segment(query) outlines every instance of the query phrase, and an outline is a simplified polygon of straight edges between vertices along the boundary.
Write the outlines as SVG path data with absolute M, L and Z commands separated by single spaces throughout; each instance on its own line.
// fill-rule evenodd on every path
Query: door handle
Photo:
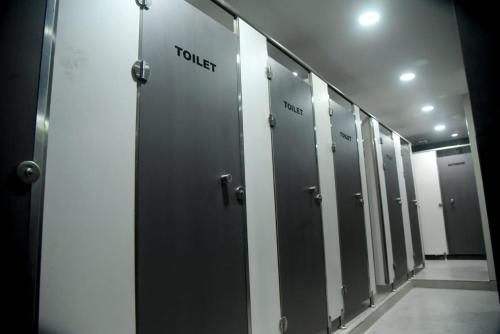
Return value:
M 361 192 L 357 192 L 359 193 L 354 193 L 353 196 L 358 199 L 359 203 L 362 203 L 360 204 L 364 203 L 364 199 Z
M 309 186 L 311 187 L 307 187 L 307 191 L 311 194 L 312 198 L 316 201 L 317 204 L 321 204 L 322 202 L 322 196 L 318 190 L 319 189 L 315 186 Z
M 455 204 L 455 199 L 453 198 L 450 199 L 450 204 L 453 205 Z
M 231 174 L 223 174 L 220 176 L 220 180 L 222 189 L 223 203 L 226 205 L 230 204 L 229 203 L 229 183 L 231 183 L 233 179 Z
M 400 206 L 402 203 L 402 199 L 400 197 L 396 197 L 398 198 L 395 198 L 395 200 Z

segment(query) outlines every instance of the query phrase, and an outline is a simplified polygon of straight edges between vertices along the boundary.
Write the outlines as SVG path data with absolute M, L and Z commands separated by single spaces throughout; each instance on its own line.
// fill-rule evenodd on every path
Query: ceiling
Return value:
M 467 93 L 467 88 L 458 34 L 452 1 L 448 0 L 384 0 L 368 1 L 334 0 L 225 0 L 228 4 L 250 23 L 279 42 L 312 67 L 320 75 L 339 89 L 364 110 L 370 113 L 414 143 L 424 140 L 433 143 L 451 139 L 450 134 L 456 132 L 459 138 L 467 137 L 463 106 L 463 100 Z M 371 27 L 363 27 L 357 23 L 359 15 L 369 9 L 376 9 L 381 15 L 380 22 Z M 414 71 L 417 79 L 403 84 L 398 77 L 405 71 Z M 426 104 L 435 105 L 435 111 L 426 114 L 420 110 Z M 446 125 L 446 130 L 437 133 L 433 128 L 438 123 Z

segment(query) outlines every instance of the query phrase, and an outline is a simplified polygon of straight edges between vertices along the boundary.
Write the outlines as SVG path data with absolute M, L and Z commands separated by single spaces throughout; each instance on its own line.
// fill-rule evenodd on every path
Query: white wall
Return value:
M 407 260 L 407 267 L 408 271 L 415 269 L 415 264 L 413 254 L 413 247 L 411 231 L 408 202 L 405 179 L 404 174 L 404 168 L 401 151 L 401 138 L 397 134 L 393 133 L 393 137 L 395 149 L 395 154 L 398 177 L 398 181 L 401 201 L 402 214 L 404 231 Z
M 340 316 L 343 305 L 343 299 L 341 291 L 342 280 L 338 220 L 333 157 L 331 127 L 329 111 L 329 101 L 328 88 L 327 84 L 314 74 L 311 74 L 311 78 L 313 94 L 316 142 L 320 187 L 323 199 L 322 204 L 322 213 L 324 240 L 327 283 L 327 295 L 329 315 L 334 319 Z
M 473 165 L 479 202 L 481 216 L 482 228 L 485 245 L 490 280 L 496 280 L 496 276 L 493 255 L 487 210 L 482 176 L 479 157 L 478 153 L 476 135 L 470 99 L 467 94 L 464 101 L 464 108 L 470 143 Z
M 370 283 L 370 292 L 374 295 L 376 292 L 376 285 L 374 261 L 374 257 L 371 225 L 369 201 L 367 178 L 365 171 L 366 169 L 365 162 L 364 147 L 363 142 L 364 140 L 361 127 L 360 108 L 354 104 L 354 112 L 356 129 L 359 160 L 361 182 L 363 198 L 364 198 L 363 207 L 365 225 L 368 259 L 368 267 Z M 370 141 L 370 138 L 366 139 Z
M 385 250 L 387 257 L 387 261 L 389 277 L 389 283 L 393 283 L 395 278 L 395 274 L 393 265 L 394 261 L 392 249 L 392 242 L 390 226 L 389 213 L 387 194 L 383 164 L 383 160 L 382 149 L 380 141 L 380 132 L 378 120 L 372 119 L 372 124 L 374 139 L 376 159 L 378 174 L 380 194 L 380 198 L 382 206 L 382 213 L 384 229 L 385 245 L 386 245 Z
M 65 0 L 59 2 L 58 21 L 51 100 L 46 172 L 45 199 L 41 256 L 39 325 L 41 333 L 94 334 L 135 334 L 134 204 L 136 105 L 137 88 L 131 74 L 131 66 L 138 56 L 140 11 L 135 2 L 118 0 L 96 1 Z
M 251 309 L 251 325 L 253 334 L 266 334 L 279 333 L 278 322 L 281 316 L 280 306 L 276 226 L 275 215 L 274 184 L 272 158 L 271 131 L 268 121 L 269 111 L 269 94 L 268 81 L 265 75 L 265 70 L 268 60 L 266 38 L 239 18 L 240 49 L 243 126 L 246 193 L 247 227 L 250 295 Z
M 367 183 L 368 197 L 366 200 L 369 205 L 371 232 L 375 277 L 375 281 L 377 285 L 383 285 L 388 283 L 385 272 L 387 271 L 385 258 L 384 237 L 382 227 L 383 222 L 381 208 L 381 203 L 378 184 L 378 177 L 375 154 L 376 156 L 372 130 L 371 119 L 367 119 L 362 125 L 363 139 L 365 159 L 365 171 Z
M 443 212 L 443 210 L 440 204 L 442 200 L 441 195 L 436 154 L 435 150 L 434 151 L 418 152 L 413 154 L 412 159 L 414 166 L 414 179 L 416 187 L 420 217 L 420 223 L 424 248 L 425 255 L 441 255 L 448 252 Z

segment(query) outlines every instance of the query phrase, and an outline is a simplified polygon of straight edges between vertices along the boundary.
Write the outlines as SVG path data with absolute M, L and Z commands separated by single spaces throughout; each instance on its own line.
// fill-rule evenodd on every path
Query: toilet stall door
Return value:
M 150 64 L 151 72 L 150 79 L 139 87 L 139 111 L 136 214 L 137 254 L 137 327 L 140 334 L 167 333 L 183 334 L 202 333 L 232 334 L 248 332 L 245 223 L 242 192 L 243 177 L 241 164 L 237 80 L 237 39 L 235 34 L 183 1 L 157 1 L 151 9 L 143 12 L 142 58 Z
M 477 191 L 473 170 L 471 153 L 466 153 L 446 155 L 446 151 L 438 152 L 438 160 L 439 175 L 444 212 L 446 232 L 449 252 L 450 255 L 485 255 L 485 250 Z
M 416 197 L 415 185 L 413 175 L 413 171 L 411 159 L 411 150 L 410 145 L 402 141 L 401 149 L 402 155 L 404 174 L 408 203 L 410 222 L 411 233 L 412 235 L 413 254 L 415 266 L 420 266 L 424 264 L 423 250 L 422 247 L 420 230 L 418 212 L 418 203 Z
M 407 262 L 405 240 L 400 193 L 399 190 L 397 169 L 395 155 L 395 149 L 391 131 L 382 126 L 380 128 L 380 136 L 382 143 L 383 166 L 385 175 L 387 198 L 389 213 L 390 227 L 393 255 L 394 262 L 393 264 L 395 276 L 394 283 L 398 284 L 406 279 L 408 269 Z
M 332 136 L 334 147 L 335 181 L 336 186 L 341 254 L 342 274 L 344 289 L 344 300 L 345 316 L 347 320 L 351 318 L 368 306 L 369 290 L 368 256 L 366 240 L 366 234 L 363 209 L 363 202 L 357 140 L 354 114 L 339 104 L 330 100 L 330 105 L 333 111 L 332 120 Z
M 276 61 L 269 59 L 272 76 L 270 82 L 271 112 L 276 122 L 272 122 L 272 136 L 278 234 L 280 289 L 282 313 L 288 324 L 286 334 L 311 334 L 326 333 L 328 323 L 326 293 L 326 281 L 321 214 L 321 203 L 319 191 L 313 122 L 311 91 L 310 87 L 286 68 Z

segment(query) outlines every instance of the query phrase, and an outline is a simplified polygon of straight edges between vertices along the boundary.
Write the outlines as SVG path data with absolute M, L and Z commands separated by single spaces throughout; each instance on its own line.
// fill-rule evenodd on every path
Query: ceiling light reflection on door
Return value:
M 434 129 L 436 131 L 442 131 L 446 129 L 446 126 L 442 124 L 439 124 L 435 126 Z
M 358 21 L 361 26 L 371 26 L 379 22 L 381 17 L 379 13 L 375 11 L 368 11 L 359 16 Z
M 400 77 L 400 80 L 404 82 L 406 82 L 414 80 L 416 76 L 415 73 L 411 72 L 405 72 L 407 73 L 403 73 Z

